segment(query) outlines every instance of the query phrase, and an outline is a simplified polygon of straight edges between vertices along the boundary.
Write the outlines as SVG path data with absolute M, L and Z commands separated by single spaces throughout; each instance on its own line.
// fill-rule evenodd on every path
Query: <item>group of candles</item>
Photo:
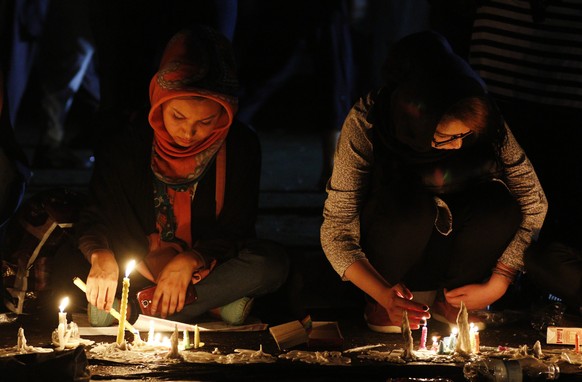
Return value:
M 190 342 L 190 332 L 187 330 L 183 330 L 183 337 L 181 345 L 179 346 L 181 350 L 196 349 L 201 347 L 205 344 L 200 341 L 200 331 L 198 325 L 195 325 L 194 328 L 193 343 Z M 154 322 L 150 320 L 150 328 L 148 334 L 147 344 L 154 346 L 158 345 L 171 347 L 171 342 L 169 337 L 162 338 L 160 333 L 155 333 L 154 328 Z
M 430 350 L 435 352 L 440 355 L 454 353 L 458 337 L 458 329 L 453 327 L 450 336 L 444 338 L 439 341 L 437 336 L 432 336 L 432 345 Z M 480 345 L 480 341 L 479 332 L 473 323 L 469 323 L 469 335 L 471 346 L 471 353 L 479 353 Z M 428 331 L 426 321 L 421 330 L 421 336 L 418 350 L 427 350 L 426 344 Z

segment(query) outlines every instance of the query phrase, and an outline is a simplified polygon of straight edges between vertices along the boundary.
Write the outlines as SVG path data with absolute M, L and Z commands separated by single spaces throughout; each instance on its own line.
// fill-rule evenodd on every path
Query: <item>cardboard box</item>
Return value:
M 343 346 L 343 337 L 339 329 L 337 322 L 331 321 L 314 321 L 312 324 L 312 330 L 308 335 L 305 329 L 299 321 L 291 321 L 291 322 L 268 328 L 276 342 L 280 350 L 287 350 L 302 345 L 307 345 L 308 348 L 337 348 Z
M 582 344 L 582 328 L 574 327 L 559 327 L 549 326 L 547 329 L 547 344 L 576 345 L 576 334 L 578 334 L 580 343 Z

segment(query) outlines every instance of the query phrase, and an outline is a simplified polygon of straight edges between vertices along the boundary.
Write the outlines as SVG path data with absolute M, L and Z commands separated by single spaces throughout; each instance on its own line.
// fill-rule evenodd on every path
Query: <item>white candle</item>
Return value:
M 60 323 L 59 323 L 57 328 L 58 342 L 58 346 L 57 350 L 63 350 L 64 348 L 65 328 L 64 324 Z
M 150 321 L 149 328 L 147 344 L 153 344 L 154 342 L 155 335 L 154 328 L 154 322 L 152 321 Z
M 200 344 L 200 332 L 197 324 L 195 325 L 194 338 L 194 347 L 195 349 L 199 348 Z
M 58 313 L 59 320 L 59 324 L 63 323 L 66 328 L 67 323 L 66 312 L 64 311 L 67 306 L 68 306 L 69 302 L 69 297 L 66 297 L 61 300 L 59 307 L 59 315 Z
M 58 320 L 58 325 L 57 330 L 59 345 L 57 349 L 60 350 L 64 350 L 66 341 L 65 340 L 65 335 L 67 327 L 67 320 L 66 315 L 68 314 L 64 311 L 69 303 L 69 299 L 70 298 L 66 297 L 61 300 L 59 307 Z
M 129 276 L 135 266 L 135 260 L 131 260 L 128 264 L 126 268 L 125 276 L 123 280 L 122 291 L 122 295 L 120 307 L 120 316 L 117 337 L 117 344 L 120 345 L 124 342 L 125 323 L 125 319 L 127 312 L 128 295 L 129 291 L 130 283 Z

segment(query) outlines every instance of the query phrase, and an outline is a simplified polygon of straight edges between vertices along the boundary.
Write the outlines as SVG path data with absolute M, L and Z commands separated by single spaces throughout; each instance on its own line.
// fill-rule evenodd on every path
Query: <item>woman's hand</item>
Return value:
M 455 307 L 459 308 L 462 300 L 468 310 L 483 309 L 489 305 L 496 301 L 504 295 L 507 289 L 510 284 L 510 280 L 503 276 L 493 273 L 491 277 L 487 282 L 480 284 L 471 284 L 450 290 L 445 289 L 444 294 L 448 303 Z
M 426 319 L 430 318 L 430 314 L 427 312 L 428 308 L 422 304 L 412 301 L 413 295 L 404 284 L 396 284 L 390 288 L 382 295 L 378 301 L 387 311 L 391 321 L 396 325 L 401 325 L 404 311 L 405 309 L 407 312 L 408 318 L 411 329 L 417 329 L 424 323 Z
M 401 325 L 404 310 L 408 310 L 408 318 L 411 329 L 419 329 L 422 320 L 430 318 L 428 307 L 416 302 L 412 301 L 413 295 L 404 284 L 398 284 L 391 286 L 375 269 L 367 260 L 358 260 L 351 265 L 346 269 L 345 276 L 355 285 L 375 300 L 386 309 L 391 320 L 394 325 Z
M 109 250 L 101 250 L 94 252 L 91 256 L 91 267 L 86 284 L 86 293 L 87 301 L 99 309 L 109 312 L 112 307 L 116 292 L 119 273 L 119 268 L 113 252 Z
M 187 289 L 191 283 L 193 271 L 203 265 L 199 256 L 192 252 L 183 252 L 174 256 L 163 269 L 158 277 L 157 284 L 152 300 L 152 314 L 159 312 L 161 317 L 164 318 L 182 310 L 184 306 Z

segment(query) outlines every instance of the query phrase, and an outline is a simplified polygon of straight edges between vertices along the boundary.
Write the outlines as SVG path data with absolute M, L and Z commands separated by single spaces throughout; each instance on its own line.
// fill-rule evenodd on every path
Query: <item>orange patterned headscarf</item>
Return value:
M 196 183 L 200 180 L 223 146 L 236 112 L 238 83 L 233 55 L 230 43 L 225 37 L 208 27 L 199 26 L 179 32 L 167 44 L 159 69 L 150 82 L 150 97 L 151 107 L 149 115 L 149 122 L 154 131 L 151 165 L 152 170 L 158 183 L 156 187 L 156 202 L 158 234 L 150 238 L 150 250 L 177 243 L 184 249 L 192 246 L 191 229 L 191 203 Z M 225 111 L 222 115 L 216 128 L 206 139 L 191 147 L 178 146 L 167 131 L 163 120 L 162 105 L 167 101 L 178 97 L 206 97 L 219 103 Z
M 238 84 L 235 71 L 234 60 L 231 55 L 230 44 L 226 38 L 209 28 L 201 27 L 195 29 L 182 31 L 173 37 L 167 45 L 162 58 L 159 71 L 155 74 L 150 83 L 150 97 L 151 107 L 148 120 L 154 131 L 154 137 L 152 157 L 152 169 L 156 177 L 165 183 L 173 185 L 193 183 L 198 180 L 212 161 L 227 135 L 237 107 L 236 91 Z M 217 127 L 206 139 L 194 146 L 185 148 L 176 144 L 165 128 L 162 115 L 162 103 L 175 98 L 194 96 L 205 97 L 219 103 L 225 110 Z

